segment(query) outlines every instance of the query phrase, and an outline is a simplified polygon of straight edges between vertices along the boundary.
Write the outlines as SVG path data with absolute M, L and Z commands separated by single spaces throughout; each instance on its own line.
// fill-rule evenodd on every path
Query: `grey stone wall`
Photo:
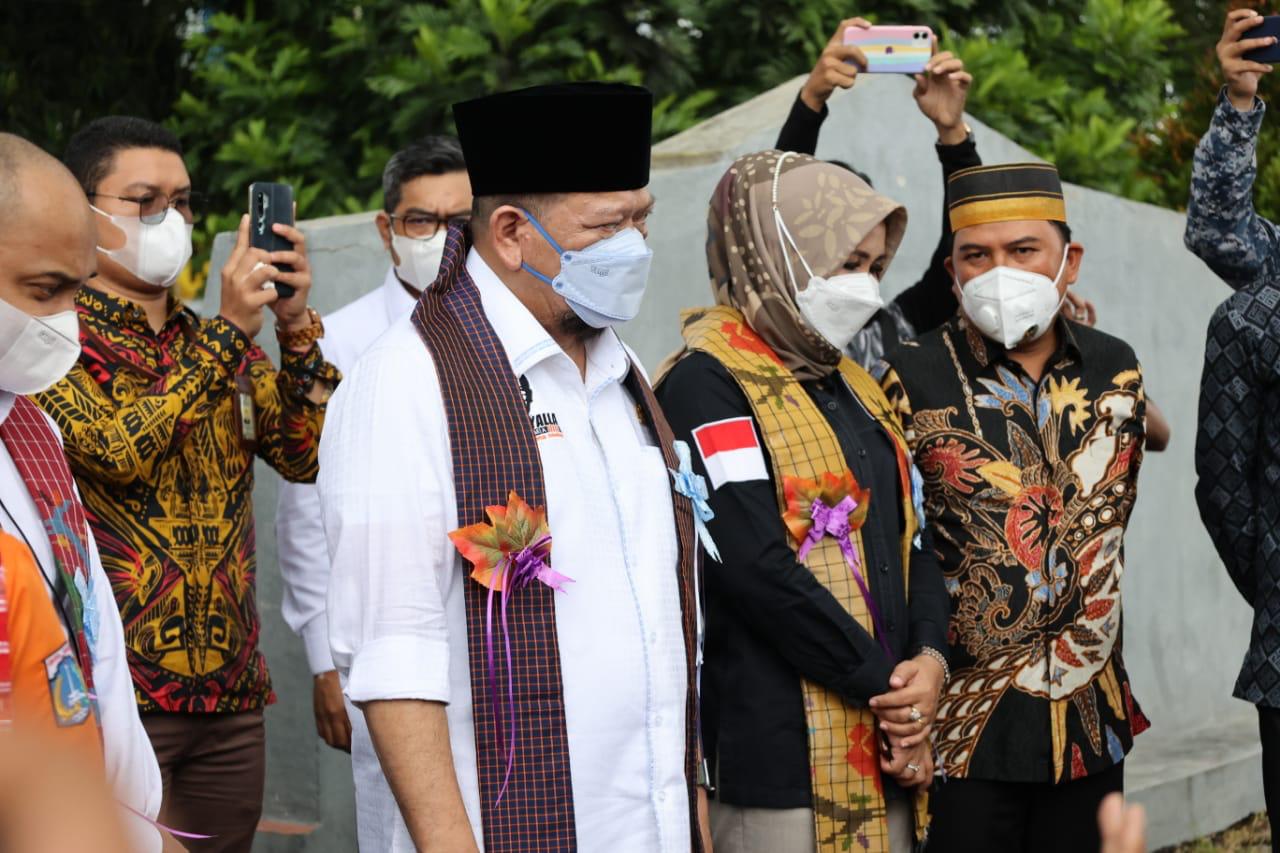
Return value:
M 1229 695 L 1249 635 L 1250 613 L 1232 589 L 1199 522 L 1193 498 L 1193 447 L 1198 380 L 1207 318 L 1228 290 L 1182 247 L 1183 216 L 1078 187 L 1067 188 L 1068 216 L 1087 252 L 1078 289 L 1097 304 L 1101 327 L 1130 341 L 1144 363 L 1149 395 L 1163 408 L 1175 431 L 1170 451 L 1147 456 L 1127 546 L 1125 650 L 1137 695 L 1155 724 L 1128 760 L 1128 790 L 1151 810 L 1155 847 L 1210 831 L 1262 806 L 1254 718 L 1250 708 Z M 659 200 L 649 239 L 656 255 L 651 283 L 642 312 L 622 333 L 651 369 L 678 344 L 677 313 L 710 300 L 704 255 L 706 205 L 716 181 L 736 155 L 771 147 L 801 82 L 797 79 L 655 147 L 651 188 Z M 273 533 L 276 475 L 260 465 L 257 501 L 260 594 L 265 624 L 264 643 L 281 701 L 268 713 L 269 761 L 267 817 L 316 827 L 304 835 L 264 834 L 255 850 L 354 850 L 349 764 L 317 741 L 310 714 L 310 680 L 300 644 L 279 619 L 280 590 Z M 879 189 L 907 205 L 910 217 L 907 237 L 884 284 L 888 295 L 912 283 L 926 265 L 939 233 L 943 189 L 931 125 L 916 110 L 907 79 L 862 77 L 854 91 L 834 97 L 818 155 L 850 162 L 870 175 Z M 316 279 L 312 303 L 323 312 L 338 307 L 379 284 L 387 264 L 369 214 L 306 222 Z M 981 153 L 988 163 L 1030 158 L 1018 146 L 971 118 Z M 229 244 L 224 234 L 215 248 L 215 271 Z M 216 310 L 216 283 L 208 310 Z

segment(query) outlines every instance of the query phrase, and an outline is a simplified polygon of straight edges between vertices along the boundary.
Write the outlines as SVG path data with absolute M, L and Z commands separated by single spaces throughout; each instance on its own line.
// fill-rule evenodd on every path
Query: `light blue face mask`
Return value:
M 522 262 L 522 268 L 550 286 L 564 298 L 575 314 L 591 327 L 600 329 L 628 322 L 637 316 L 647 284 L 652 257 L 643 235 L 635 228 L 627 228 L 582 250 L 564 250 L 528 211 L 524 211 L 530 222 L 561 258 L 561 270 L 553 279 Z

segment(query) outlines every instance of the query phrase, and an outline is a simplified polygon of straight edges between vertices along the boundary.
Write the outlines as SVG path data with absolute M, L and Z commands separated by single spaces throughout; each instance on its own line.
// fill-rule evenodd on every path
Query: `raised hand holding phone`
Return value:
M 262 308 L 278 299 L 278 294 L 274 288 L 266 286 L 281 272 L 271 264 L 269 253 L 252 246 L 250 238 L 250 215 L 244 214 L 237 232 L 237 242 L 221 272 L 221 299 L 220 316 L 251 338 L 256 337 L 263 324 Z
M 836 88 L 852 88 L 860 69 L 866 68 L 866 57 L 858 46 L 844 43 L 846 31 L 852 28 L 870 29 L 871 23 L 862 18 L 856 17 L 841 21 L 816 63 L 801 91 L 801 100 L 815 112 L 820 112 Z
M 1238 9 L 1227 13 L 1223 34 L 1216 49 L 1225 80 L 1229 101 L 1240 111 L 1250 111 L 1253 107 L 1261 76 L 1271 72 L 1272 65 L 1246 56 L 1252 51 L 1268 48 L 1278 43 L 1275 35 L 1262 35 L 1258 37 L 1247 37 L 1250 31 L 1263 25 L 1266 20 L 1254 9 Z
M 951 52 L 936 53 L 936 38 L 933 43 L 934 54 L 926 65 L 922 73 L 914 75 L 916 85 L 913 95 L 921 112 L 932 121 L 937 129 L 940 143 L 944 145 L 954 145 L 963 142 L 968 135 L 968 129 L 964 121 L 964 114 L 967 97 L 973 78 L 965 69 L 963 61 Z
M 281 331 L 290 331 L 310 326 L 313 322 L 307 309 L 307 303 L 312 281 L 306 250 L 306 239 L 302 232 L 292 225 L 276 223 L 272 226 L 275 233 L 286 240 L 293 248 L 269 252 L 269 263 L 279 271 L 274 278 L 276 289 L 280 296 L 277 301 L 269 303 L 277 318 L 277 325 Z M 287 286 L 290 292 L 286 295 L 283 289 Z

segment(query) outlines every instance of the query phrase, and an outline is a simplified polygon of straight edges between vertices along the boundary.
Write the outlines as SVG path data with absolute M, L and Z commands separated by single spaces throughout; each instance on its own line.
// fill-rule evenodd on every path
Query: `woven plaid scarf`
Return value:
M 568 853 L 577 849 L 576 833 L 553 589 L 543 584 L 531 584 L 512 597 L 507 607 L 514 675 L 514 707 L 518 708 L 515 768 L 503 798 L 497 802 L 507 767 L 486 674 L 485 619 L 487 589 L 467 576 L 464 585 L 477 767 L 485 848 L 488 853 Z M 486 505 L 505 505 L 512 490 L 532 506 L 547 505 L 540 457 L 518 382 L 502 344 L 485 315 L 478 290 L 464 268 L 471 241 L 467 227 L 452 226 L 449 231 L 439 276 L 418 302 L 411 319 L 432 356 L 439 379 L 449 430 L 459 527 L 484 522 Z M 695 632 L 693 595 L 694 525 L 689 499 L 673 494 L 680 552 L 679 575 L 689 690 L 686 705 L 686 769 L 694 850 L 700 850 L 696 803 L 696 697 L 693 677 Z M 625 384 L 653 424 L 669 468 L 677 468 L 672 434 L 641 374 L 632 368 Z
M 826 472 L 839 473 L 849 468 L 832 427 L 800 384 L 736 309 L 726 306 L 685 311 L 683 333 L 687 349 L 705 352 L 723 365 L 741 386 L 769 451 L 781 514 L 787 505 L 783 489 L 784 474 L 813 479 Z M 888 853 L 887 819 L 879 768 L 880 750 L 875 717 L 868 709 L 851 707 L 838 694 L 804 678 L 801 682 L 808 732 L 817 853 L 838 853 L 849 850 Z M 847 385 L 889 436 L 896 451 L 901 508 L 906 524 L 900 540 L 904 586 L 907 582 L 911 547 L 917 528 L 912 496 L 909 456 L 904 434 L 878 384 L 846 357 L 837 368 Z M 844 609 L 871 634 L 875 632 L 867 602 L 853 578 L 836 541 L 828 536 L 811 551 L 804 562 Z M 927 822 L 926 796 L 916 797 L 917 833 L 922 834 Z M 867 565 L 860 531 L 851 536 L 861 565 Z M 884 500 L 885 496 L 872 495 L 871 501 Z
M 89 589 L 89 528 L 85 512 L 75 490 L 74 481 L 58 438 L 38 407 L 25 397 L 16 397 L 9 415 L 0 425 L 0 437 L 21 476 L 42 520 L 62 583 L 63 605 L 91 702 L 95 719 L 100 721 L 92 672 L 92 649 L 97 629 L 96 613 Z

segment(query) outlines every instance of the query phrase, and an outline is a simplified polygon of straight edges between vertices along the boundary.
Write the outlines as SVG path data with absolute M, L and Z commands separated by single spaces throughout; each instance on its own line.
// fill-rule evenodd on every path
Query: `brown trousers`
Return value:
M 179 838 L 179 842 L 193 853 L 249 853 L 262 809 L 265 779 L 265 732 L 263 714 L 261 710 L 241 713 L 145 713 L 141 715 L 160 767 L 163 785 L 163 800 L 159 821 L 166 826 L 181 831 L 213 836 L 207 840 Z

